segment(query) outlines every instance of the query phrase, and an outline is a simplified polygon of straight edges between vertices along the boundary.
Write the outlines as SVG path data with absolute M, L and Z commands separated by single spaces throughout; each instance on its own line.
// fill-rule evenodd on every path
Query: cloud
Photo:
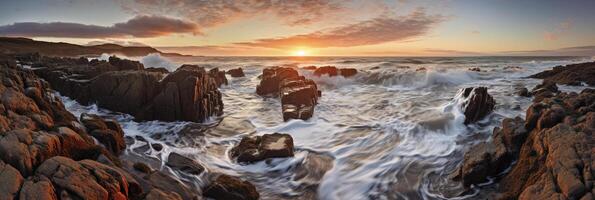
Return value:
M 313 32 L 308 34 L 296 35 L 287 37 L 260 39 L 249 42 L 234 43 L 237 45 L 257 47 L 276 48 L 280 49 L 285 48 L 292 48 L 302 46 L 313 48 L 338 47 L 346 47 L 378 44 L 396 41 L 401 41 L 426 34 L 432 28 L 444 20 L 444 17 L 437 15 L 427 15 L 423 9 L 419 9 L 406 16 L 394 17 L 382 16 L 366 21 L 325 30 Z
M 299 25 L 310 24 L 339 13 L 343 10 L 343 6 L 344 2 L 336 0 L 246 0 L 228 1 L 218 0 L 214 1 L 202 0 L 177 0 L 173 1 L 157 0 L 119 0 L 124 9 L 136 14 L 151 13 L 172 15 L 176 15 L 194 21 L 202 27 L 212 27 L 237 20 L 259 15 L 274 15 L 287 25 Z
M 34 37 L 53 37 L 76 38 L 113 38 L 136 37 L 144 38 L 161 36 L 179 33 L 183 33 L 200 34 L 197 24 L 179 19 L 170 18 L 162 16 L 148 15 L 140 15 L 122 23 L 117 23 L 111 26 L 102 26 L 62 22 L 41 23 L 33 22 L 23 22 L 15 23 L 10 25 L 0 26 L 0 35 L 9 36 Z
M 544 40 L 549 41 L 555 41 L 559 39 L 560 37 L 564 35 L 572 29 L 573 29 L 574 25 L 574 23 L 572 20 L 568 19 L 564 21 L 559 23 L 548 31 L 545 31 L 543 36 Z
M 500 52 L 500 54 L 508 55 L 529 56 L 595 56 L 595 46 L 577 46 L 575 47 L 571 47 L 555 49 L 543 50 L 539 50 L 517 51 L 510 51 Z

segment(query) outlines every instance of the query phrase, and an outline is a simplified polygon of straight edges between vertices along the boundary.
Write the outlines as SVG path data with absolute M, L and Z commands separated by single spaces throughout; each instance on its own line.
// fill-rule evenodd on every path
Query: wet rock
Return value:
M 83 199 L 120 199 L 127 198 L 128 194 L 128 185 L 125 177 L 116 170 L 108 166 L 90 160 L 86 160 L 77 162 L 68 158 L 57 156 L 46 160 L 36 171 L 35 175 L 41 180 L 48 180 L 52 183 L 53 191 L 60 191 L 60 198 Z M 51 197 L 52 194 L 45 194 Z
M 219 87 L 224 84 L 227 85 L 228 85 L 228 81 L 225 75 L 225 71 L 221 70 L 221 72 L 218 68 L 214 68 L 210 70 L 209 71 L 209 75 L 214 78 L 218 87 Z
M 10 165 L 6 164 L 0 160 L 0 197 L 4 199 L 14 199 L 17 197 L 22 184 L 23 184 L 24 180 L 22 176 L 19 171 L 14 168 Z
M 244 77 L 245 75 L 242 68 L 234 68 L 236 69 L 231 69 L 226 72 L 226 73 L 231 75 L 231 77 Z
M 310 71 L 314 71 L 318 68 L 315 66 L 304 66 L 306 67 L 302 67 L 301 69 L 310 70 Z
M 145 177 L 145 180 L 149 182 L 151 185 L 153 187 L 163 191 L 166 191 L 178 194 L 183 199 L 199 199 L 195 191 L 191 189 L 185 185 L 181 182 L 170 176 L 159 171 L 154 171 Z
M 527 136 L 528 132 L 525 128 L 525 122 L 521 117 L 517 117 L 513 119 L 509 118 L 502 119 L 501 128 L 498 127 L 494 129 L 493 134 L 493 138 L 501 138 L 502 141 L 507 150 L 510 154 L 515 155 L 520 151 L 520 148 Z
M 318 68 L 314 71 L 314 75 L 318 76 L 327 75 L 331 77 L 339 75 L 339 71 L 336 67 L 332 66 L 323 66 Z
M 143 64 L 137 61 L 135 61 L 124 59 L 119 58 L 115 56 L 110 56 L 108 60 L 108 63 L 113 66 L 117 67 L 119 71 L 126 70 L 143 70 L 144 68 Z M 87 63 L 82 63 L 85 64 Z
M 18 129 L 3 133 L 0 137 L 0 158 L 6 163 L 10 164 L 22 174 L 28 176 L 32 174 L 34 169 L 45 160 L 61 154 L 63 146 L 59 137 L 53 134 L 49 134 L 45 132 L 36 132 L 24 129 Z
M 168 159 L 166 164 L 171 167 L 187 173 L 197 175 L 203 172 L 204 171 L 204 167 L 200 164 L 194 160 L 186 157 L 174 152 L 173 152 L 169 154 Z
M 278 96 L 281 98 L 282 106 L 282 110 L 284 121 L 291 119 L 299 119 L 306 120 L 312 117 L 314 112 L 314 108 L 320 95 L 317 85 L 313 81 L 302 76 L 299 76 L 296 70 L 292 68 L 276 67 L 272 67 L 263 69 L 263 76 L 260 83 L 257 87 L 257 94 L 264 96 Z
M 526 97 L 530 97 L 531 95 L 531 93 L 529 93 L 528 89 L 524 87 L 517 89 L 516 94 L 517 96 Z
M 275 134 L 266 134 L 261 136 L 249 137 L 244 137 L 237 146 L 233 147 L 231 151 L 231 157 L 236 158 L 238 162 L 256 162 L 271 158 L 293 157 L 293 138 L 288 134 L 273 133 Z
M 465 104 L 462 105 L 462 109 L 464 110 L 465 120 L 464 124 L 468 124 L 476 122 L 483 118 L 493 111 L 495 105 L 495 101 L 491 95 L 487 91 L 487 87 L 475 87 L 477 88 L 469 87 L 471 88 L 466 88 L 462 90 L 463 94 L 462 95 L 466 100 Z
M 58 200 L 58 195 L 53 186 L 51 181 L 47 177 L 43 176 L 30 176 L 24 183 L 19 193 L 19 198 L 22 200 L 37 200 L 41 199 L 48 200 Z
M 146 174 L 150 174 L 152 171 L 152 169 L 146 164 L 141 162 L 137 162 L 133 164 L 133 168 L 138 171 L 142 172 Z
M 355 76 L 357 74 L 357 70 L 354 68 L 341 68 L 340 70 L 340 74 L 344 77 L 348 77 Z
M 98 116 L 93 114 L 88 114 L 84 113 L 80 115 L 80 120 L 86 128 L 88 133 L 95 138 L 114 154 L 118 155 L 126 148 L 126 144 L 124 140 L 124 133 L 122 129 L 118 123 L 112 120 L 105 120 Z
M 150 68 L 146 68 L 145 71 L 151 72 L 155 72 L 163 74 L 166 74 L 170 72 L 167 69 L 163 68 L 158 68 L 148 67 Z
M 163 149 L 163 145 L 158 143 L 152 143 L 151 146 L 155 151 L 161 151 Z
M 504 144 L 500 141 L 498 142 L 488 143 L 484 142 L 474 146 L 465 154 L 463 164 L 459 172 L 457 179 L 462 179 L 463 185 L 467 187 L 471 185 L 486 182 L 488 176 L 494 176 L 506 168 L 512 159 L 509 154 L 507 154 Z
M 468 68 L 469 71 L 480 72 L 481 72 L 481 69 L 478 67 L 471 67 L 473 68 Z
M 534 97 L 533 103 L 534 102 L 539 102 L 547 98 L 553 97 L 556 94 L 560 92 L 558 88 L 554 82 L 544 80 L 541 84 L 537 85 L 531 92 L 531 93 Z
M 548 70 L 529 76 L 529 78 L 534 78 L 545 79 L 543 80 L 559 84 L 574 85 L 582 85 L 583 82 L 591 86 L 595 86 L 595 62 L 588 62 L 586 63 L 573 64 L 564 66 L 555 66 L 552 70 Z
M 222 174 L 216 177 L 203 191 L 204 191 L 203 195 L 206 197 L 212 198 L 216 200 L 226 200 L 230 199 L 241 200 L 255 200 L 259 199 L 259 194 L 254 186 L 250 182 L 246 181 L 242 181 L 241 179 L 227 175 Z

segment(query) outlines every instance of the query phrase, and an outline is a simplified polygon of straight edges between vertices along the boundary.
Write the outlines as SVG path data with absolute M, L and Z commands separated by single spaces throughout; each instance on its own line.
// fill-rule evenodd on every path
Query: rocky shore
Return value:
M 96 61 L 86 62 L 80 59 L 36 57 L 50 62 L 32 62 L 21 56 L 16 58 L 23 60 L 22 64 L 29 64 L 37 66 L 30 69 L 17 63 L 13 56 L 0 55 L 0 199 L 140 199 L 155 200 L 202 199 L 203 195 L 215 199 L 258 199 L 258 192 L 252 184 L 237 177 L 221 174 L 208 174 L 207 184 L 201 191 L 192 187 L 192 183 L 181 181 L 162 167 L 140 162 L 132 162 L 143 159 L 130 154 L 124 154 L 127 144 L 122 128 L 116 121 L 105 119 L 93 114 L 82 114 L 79 118 L 67 111 L 59 98 L 54 95 L 52 85 L 56 85 L 64 92 L 73 95 L 85 90 L 95 81 L 109 79 L 105 84 L 114 84 L 113 89 L 131 92 L 135 89 L 140 89 L 135 94 L 146 95 L 153 91 L 156 95 L 149 104 L 161 108 L 169 102 L 163 99 L 179 92 L 175 98 L 196 100 L 183 105 L 176 101 L 174 105 L 193 109 L 186 112 L 175 112 L 166 119 L 203 119 L 222 110 L 216 106 L 222 106 L 215 78 L 208 72 L 197 66 L 185 66 L 161 79 L 162 73 L 144 70 L 139 63 L 126 60 L 111 59 L 107 62 Z M 168 167 L 179 172 L 197 175 L 206 173 L 205 168 L 198 162 L 178 153 L 170 153 L 166 162 Z M 103 94 L 94 87 L 92 92 L 75 97 L 83 99 L 89 95 Z M 119 97 L 139 100 L 139 97 L 125 96 Z M 36 74 L 47 77 L 46 80 L 39 78 Z M 169 111 L 158 111 L 165 115 Z M 160 147 L 152 146 L 156 151 Z M 81 77 L 89 79 L 84 81 Z
M 560 92 L 553 81 L 561 81 L 546 78 L 544 82 L 532 90 L 532 94 L 535 98 L 534 103 L 527 109 L 525 120 L 519 117 L 503 119 L 500 127 L 493 130 L 492 138 L 473 147 L 467 151 L 460 168 L 453 179 L 462 181 L 464 186 L 468 187 L 488 182 L 488 178 L 497 179 L 496 191 L 488 195 L 490 199 L 593 199 L 595 194 L 593 168 L 594 163 L 592 156 L 595 151 L 595 142 L 592 137 L 595 126 L 595 89 L 586 89 L 579 93 L 571 92 Z M 575 80 L 581 80 L 578 76 Z

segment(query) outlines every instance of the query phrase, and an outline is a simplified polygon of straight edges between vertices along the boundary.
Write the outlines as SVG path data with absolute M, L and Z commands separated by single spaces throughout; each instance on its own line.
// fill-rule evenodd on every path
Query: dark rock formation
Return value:
M 481 69 L 478 67 L 472 67 L 467 69 L 470 71 L 479 72 L 481 72 Z
M 62 94 L 75 99 L 84 104 L 96 103 L 101 107 L 116 111 L 127 113 L 135 116 L 137 120 L 153 120 L 174 121 L 179 120 L 201 122 L 211 116 L 222 114 L 223 106 L 220 93 L 217 87 L 222 84 L 227 84 L 224 72 L 213 69 L 207 73 L 202 67 L 192 65 L 185 65 L 163 78 L 166 73 L 144 70 L 143 65 L 135 61 L 125 60 L 110 56 L 109 62 L 95 60 L 86 64 L 74 59 L 41 57 L 33 60 L 26 60 L 22 62 L 31 62 L 35 67 L 35 73 L 42 77 L 53 85 Z
M 477 88 L 469 87 L 471 88 L 466 88 L 461 91 L 463 96 L 467 101 L 461 106 L 464 111 L 465 119 L 465 124 L 469 124 L 478 121 L 486 116 L 493 111 L 495 104 L 493 97 L 488 93 L 486 87 L 475 87 Z
M 539 102 L 546 98 L 549 98 L 560 92 L 557 87 L 556 83 L 550 81 L 544 80 L 541 84 L 537 85 L 534 89 L 532 89 L 531 93 L 534 97 L 533 102 Z
M 296 69 L 284 67 L 273 67 L 264 69 L 261 81 L 256 90 L 257 94 L 264 96 L 276 96 L 281 97 L 283 118 L 286 121 L 290 119 L 299 119 L 306 120 L 313 116 L 314 108 L 320 95 L 317 85 L 311 80 L 299 75 Z
M 174 152 L 169 154 L 168 159 L 166 164 L 171 167 L 179 170 L 185 172 L 192 174 L 197 175 L 203 172 L 204 171 L 204 167 L 202 165 L 195 161 L 191 159 Z
M 593 199 L 593 185 L 594 179 L 592 154 L 595 143 L 591 135 L 595 129 L 595 91 L 591 89 L 585 89 L 580 94 L 574 93 L 560 93 L 544 98 L 530 106 L 527 110 L 525 122 L 520 118 L 512 119 L 505 119 L 502 123 L 502 129 L 495 128 L 492 142 L 484 143 L 467 152 L 461 169 L 464 185 L 474 184 L 485 181 L 485 176 L 496 176 L 516 159 L 516 163 L 509 172 L 501 178 L 496 196 L 499 199 Z M 492 150 L 485 150 L 483 146 L 493 146 Z
M 259 194 L 254 186 L 250 183 L 242 180 L 238 178 L 226 175 L 218 175 L 203 191 L 203 195 L 206 197 L 212 198 L 216 200 L 228 200 L 232 199 L 237 200 L 255 200 L 259 199 Z
M 314 67 L 304 68 L 310 70 L 314 70 L 314 75 L 318 76 L 327 75 L 331 77 L 339 75 L 346 77 L 349 77 L 353 76 L 357 74 L 357 70 L 353 68 L 339 68 L 332 66 L 325 66 L 317 68 L 313 66 Z
M 237 146 L 233 147 L 231 151 L 231 157 L 236 158 L 238 162 L 255 162 L 264 160 L 270 158 L 293 157 L 293 140 L 291 136 L 287 134 L 273 133 L 275 134 L 266 134 L 262 136 L 250 137 L 244 137 Z
M 87 132 L 105 146 L 109 150 L 115 155 L 119 155 L 126 147 L 126 144 L 124 140 L 124 133 L 122 129 L 119 124 L 115 121 L 111 120 L 105 120 L 100 117 L 96 115 L 83 113 L 80 117 L 80 120 L 86 128 Z
M 516 91 L 516 95 L 522 97 L 531 97 L 532 94 L 529 92 L 527 88 L 523 87 L 519 88 Z
M 589 62 L 587 63 L 574 64 L 563 66 L 555 66 L 552 70 L 548 70 L 529 76 L 529 78 L 536 78 L 543 79 L 547 81 L 559 84 L 574 85 L 581 85 L 583 82 L 591 86 L 595 86 L 595 62 Z
M 231 69 L 226 72 L 226 73 L 231 75 L 231 77 L 244 77 L 245 75 L 242 68 L 237 68 L 235 69 Z

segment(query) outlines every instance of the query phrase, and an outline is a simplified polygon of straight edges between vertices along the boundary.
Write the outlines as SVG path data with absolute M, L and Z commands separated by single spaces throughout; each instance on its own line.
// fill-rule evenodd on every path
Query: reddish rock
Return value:
M 266 134 L 262 136 L 250 137 L 244 137 L 237 146 L 233 147 L 231 151 L 231 157 L 236 158 L 238 162 L 256 162 L 271 158 L 291 157 L 294 155 L 293 152 L 293 140 L 291 136 L 287 134 L 273 133 L 275 134 Z
M 4 199 L 15 199 L 18 195 L 20 188 L 24 181 L 24 179 L 18 170 L 17 170 L 10 165 L 6 164 L 0 159 L 0 197 Z
M 279 93 L 279 88 L 281 81 L 286 79 L 297 78 L 299 77 L 298 73 L 295 69 L 287 67 L 272 67 L 263 69 L 263 73 L 261 79 L 260 84 L 257 86 L 256 91 L 257 94 L 263 96 L 277 96 Z
M 226 72 L 226 73 L 231 75 L 231 77 L 244 77 L 245 75 L 242 68 L 237 68 L 235 69 L 231 69 Z
M 232 199 L 237 200 L 255 200 L 259 199 L 259 194 L 256 189 L 251 183 L 247 181 L 243 181 L 238 178 L 226 175 L 221 174 L 216 177 L 207 187 L 203 189 L 203 195 L 206 197 L 212 198 L 216 200 L 228 200 Z
M 318 68 L 314 71 L 314 75 L 318 76 L 327 75 L 331 77 L 339 75 L 339 71 L 336 67 L 332 66 L 323 66 Z
M 225 71 L 221 71 L 217 68 L 212 68 L 214 69 L 209 70 L 209 75 L 214 78 L 217 85 L 219 87 L 224 84 L 227 85 L 228 85 L 228 81 L 225 75 Z
M 314 71 L 318 68 L 315 66 L 304 66 L 306 67 L 302 67 L 301 69 L 310 70 L 310 71 Z
M 340 74 L 344 77 L 348 77 L 355 76 L 357 74 L 357 70 L 354 68 L 341 68 L 340 70 Z
M 80 117 L 80 120 L 86 128 L 88 133 L 96 139 L 115 155 L 119 155 L 126 148 L 126 144 L 124 140 L 124 133 L 122 129 L 118 123 L 112 120 L 105 120 L 96 115 L 83 113 Z
M 465 119 L 465 124 L 468 124 L 476 122 L 480 120 L 486 116 L 493 111 L 495 105 L 495 101 L 491 95 L 487 91 L 487 87 L 478 87 L 474 88 L 465 88 L 460 92 L 463 92 L 462 97 L 466 98 L 466 102 L 461 106 L 464 111 Z
M 192 174 L 197 175 L 203 172 L 204 171 L 204 167 L 200 164 L 198 162 L 186 157 L 174 152 L 173 152 L 169 154 L 166 164 L 171 167 L 178 170 Z

